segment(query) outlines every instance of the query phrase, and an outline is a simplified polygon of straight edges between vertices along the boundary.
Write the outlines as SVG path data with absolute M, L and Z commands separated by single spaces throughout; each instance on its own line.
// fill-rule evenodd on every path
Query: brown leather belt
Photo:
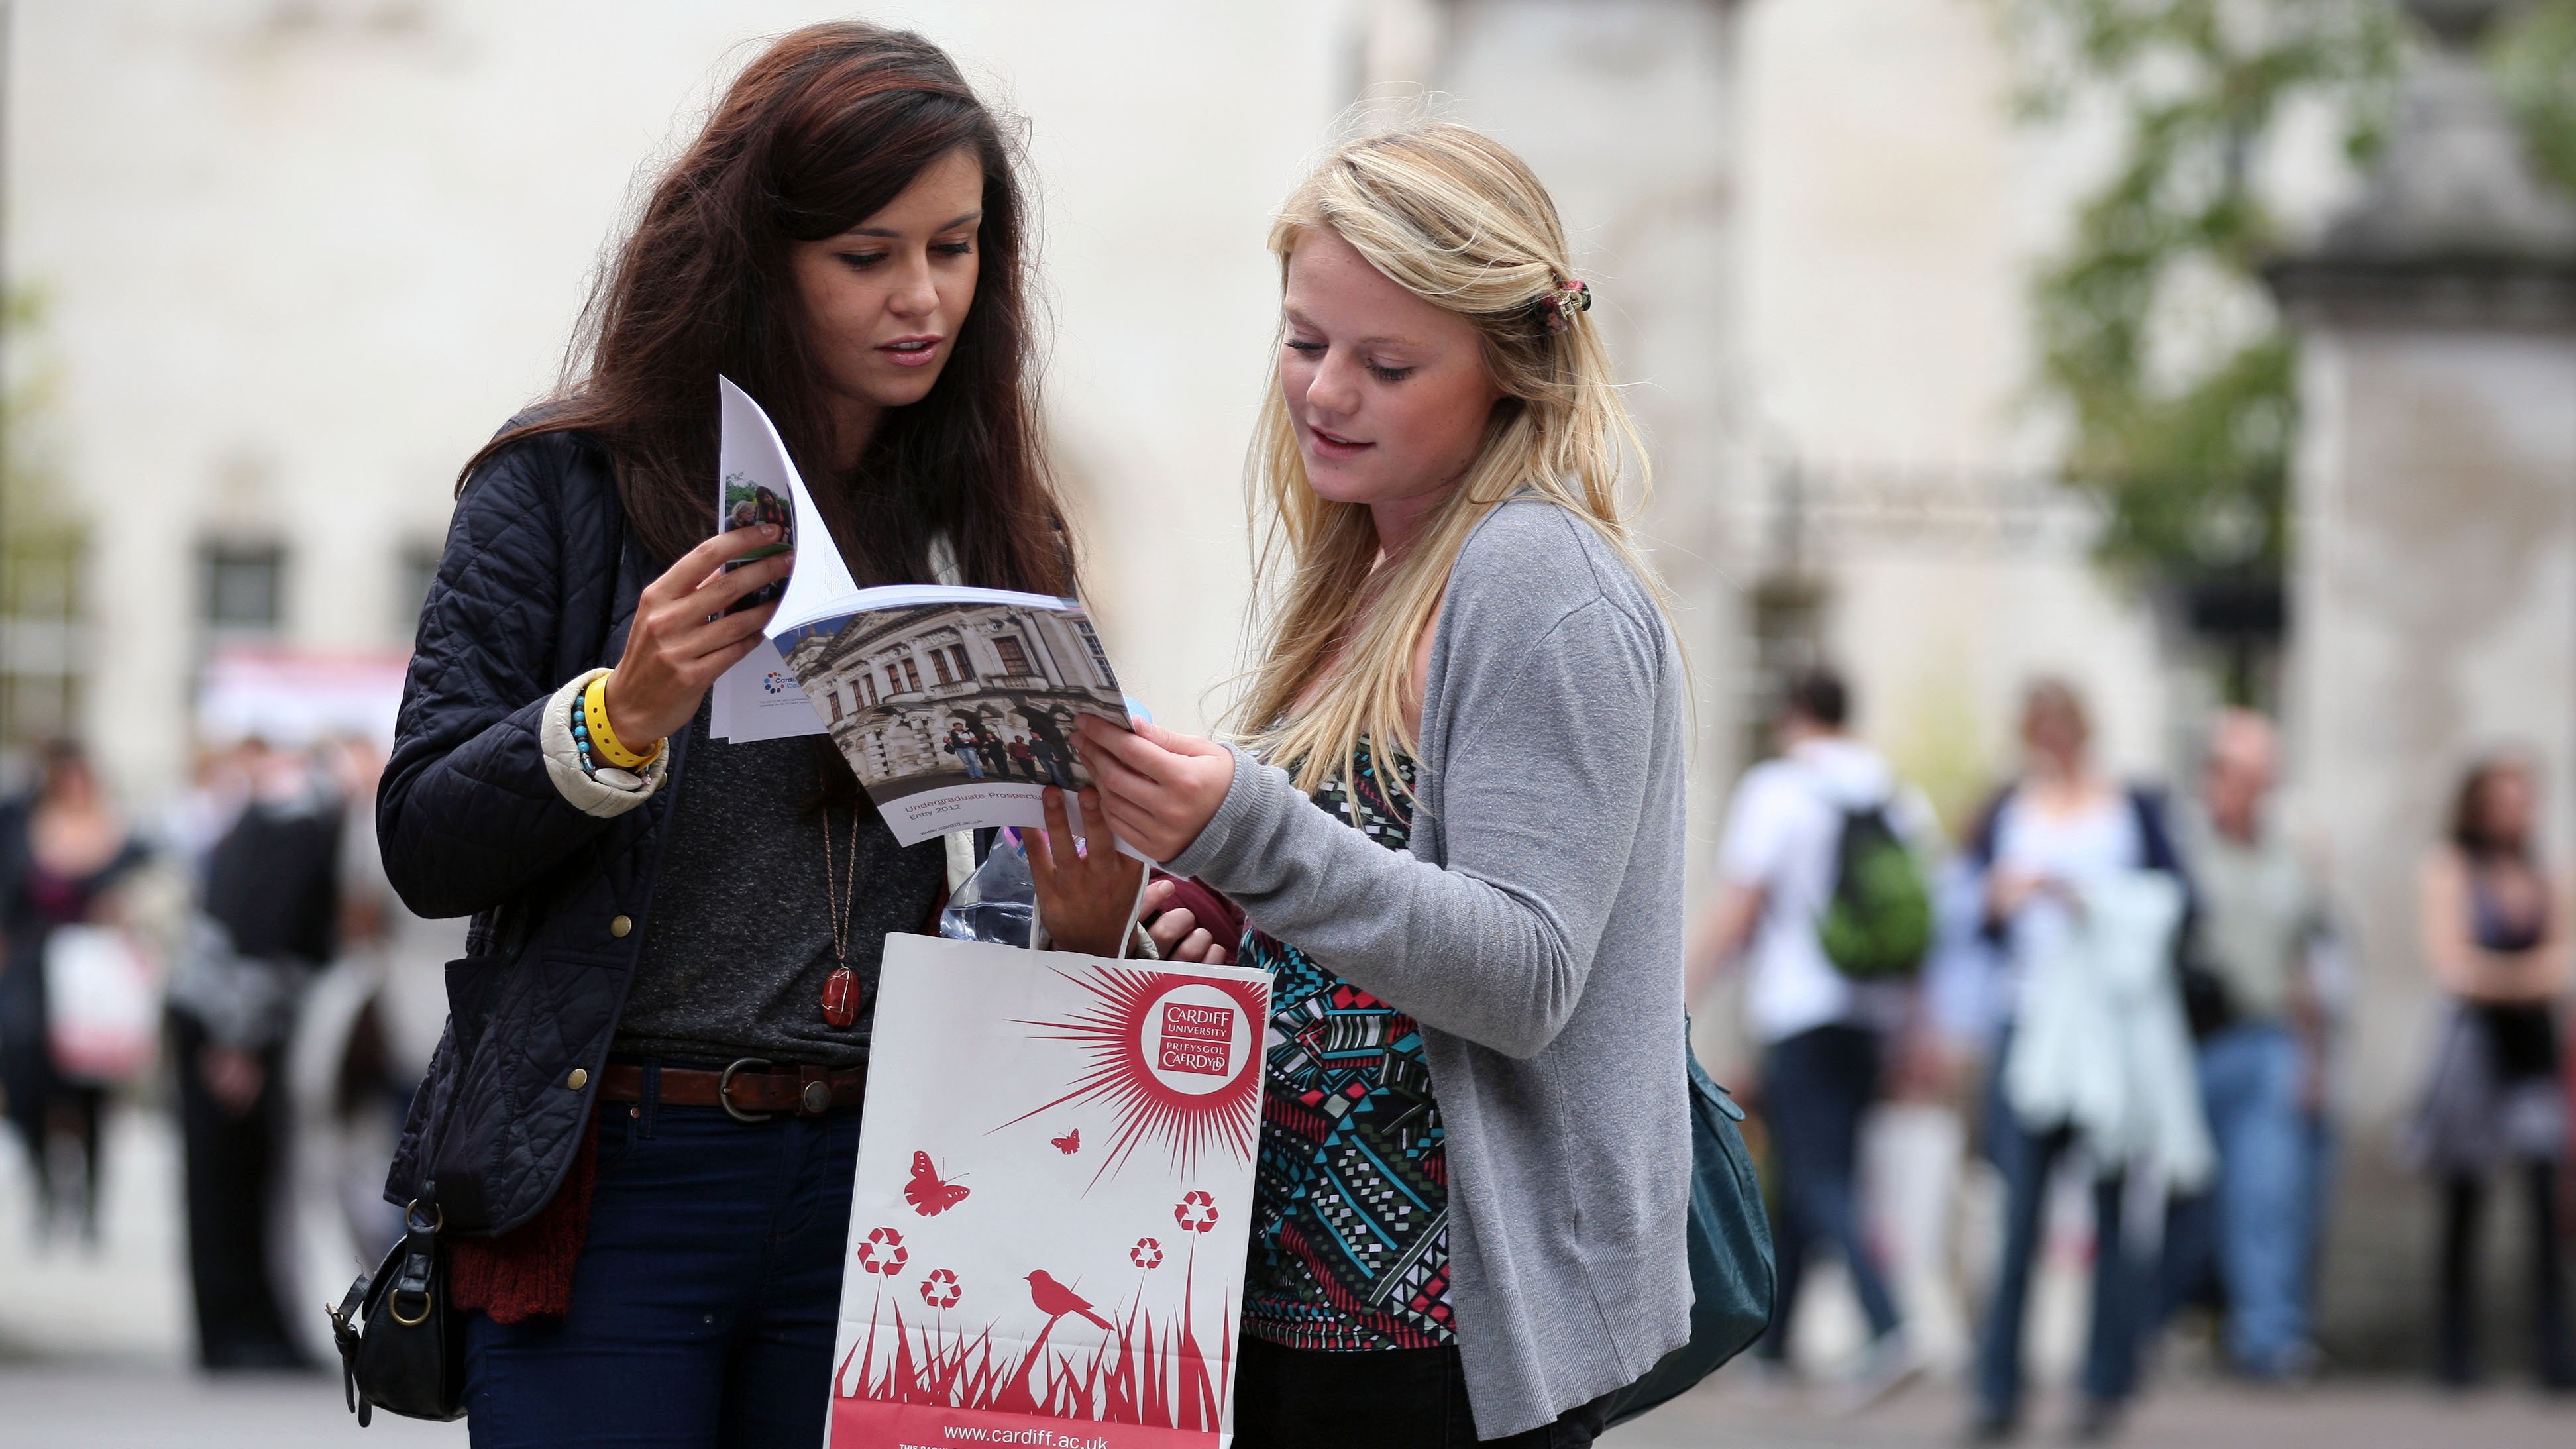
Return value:
M 864 1101 L 865 1069 L 836 1070 L 809 1065 L 773 1070 L 769 1060 L 745 1058 L 720 1071 L 662 1067 L 658 1073 L 658 1102 L 668 1105 L 720 1107 L 739 1121 L 757 1122 L 779 1112 L 817 1118 L 837 1109 L 857 1109 Z M 640 1102 L 644 1094 L 645 1068 L 632 1064 L 610 1064 L 603 1069 L 598 1096 L 606 1100 Z

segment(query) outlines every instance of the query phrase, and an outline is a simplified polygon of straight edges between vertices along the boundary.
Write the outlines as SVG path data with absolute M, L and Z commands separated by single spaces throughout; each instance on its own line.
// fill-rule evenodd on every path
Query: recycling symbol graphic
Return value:
M 900 1231 L 891 1227 L 881 1226 L 871 1230 L 856 1251 L 857 1260 L 864 1271 L 889 1277 L 898 1276 L 909 1259 L 908 1250 L 904 1247 Z
M 1204 1234 L 1211 1231 L 1218 1217 L 1218 1212 L 1211 1194 L 1203 1190 L 1192 1190 L 1186 1193 L 1174 1209 L 1175 1220 L 1184 1231 Z

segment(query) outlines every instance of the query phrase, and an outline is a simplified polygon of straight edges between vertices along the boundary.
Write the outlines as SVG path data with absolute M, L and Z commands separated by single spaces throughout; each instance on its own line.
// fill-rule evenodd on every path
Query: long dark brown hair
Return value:
M 536 434 L 577 431 L 596 437 L 612 456 L 621 503 L 645 547 L 667 564 L 715 531 L 719 373 L 741 385 L 774 420 L 860 584 L 927 579 L 929 538 L 946 533 L 968 584 L 1072 593 L 1071 565 L 1038 434 L 1023 210 L 1016 141 L 941 50 L 918 35 L 851 21 L 807 26 L 774 42 L 736 78 L 694 142 L 659 178 L 633 230 L 594 285 L 557 396 L 481 449 L 460 474 L 459 487 L 493 455 Z M 891 203 L 926 167 L 960 148 L 975 154 L 984 174 L 978 288 L 941 377 L 922 401 L 886 412 L 857 468 L 841 473 L 823 377 L 789 263 L 792 244 L 837 236 Z
M 2485 799 L 2492 782 L 2500 776 L 2519 773 L 2529 780 L 2535 768 L 2528 758 L 2514 753 L 2498 753 L 2479 758 L 2466 770 L 2453 797 L 2448 833 L 2451 843 L 2473 862 L 2482 864 L 2509 861 L 2530 862 L 2534 853 L 2529 831 L 2517 838 L 2504 838 L 2493 828 Z

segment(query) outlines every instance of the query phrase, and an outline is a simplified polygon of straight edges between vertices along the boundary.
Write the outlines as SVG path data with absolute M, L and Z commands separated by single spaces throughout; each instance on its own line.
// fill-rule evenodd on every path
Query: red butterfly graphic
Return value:
M 1050 1139 L 1052 1145 L 1065 1155 L 1071 1155 L 1079 1151 L 1080 1145 L 1080 1137 L 1078 1127 L 1063 1136 Z
M 905 1199 L 921 1216 L 933 1216 L 957 1205 L 969 1195 L 970 1189 L 941 1179 L 936 1173 L 926 1152 L 917 1150 L 913 1155 L 911 1178 L 904 1190 Z

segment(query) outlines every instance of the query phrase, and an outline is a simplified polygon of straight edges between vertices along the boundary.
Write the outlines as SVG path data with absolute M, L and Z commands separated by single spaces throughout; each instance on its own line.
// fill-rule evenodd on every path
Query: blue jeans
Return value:
M 1806 1257 L 1816 1246 L 1830 1246 L 1842 1255 L 1874 1337 L 1896 1329 L 1899 1315 L 1867 1237 L 1856 1194 L 1856 1161 L 1861 1123 L 1877 1092 L 1880 1067 L 1878 1037 L 1863 1027 L 1829 1024 L 1793 1035 L 1766 1048 L 1761 1067 L 1762 1105 L 1780 1175 L 1782 1210 L 1776 1229 L 1777 1286 L 1773 1319 L 1756 1352 L 1776 1362 L 1784 1357 Z
M 647 1104 L 630 1114 L 625 1104 L 602 1103 L 597 1188 L 567 1316 L 503 1325 L 475 1313 L 468 1324 L 466 1400 L 476 1449 L 528 1446 L 666 1446 L 670 1449 L 812 1449 L 824 1440 L 859 1113 L 740 1124 L 718 1109 Z
M 2001 1262 L 1978 1345 L 1977 1378 L 1981 1418 L 2007 1423 L 2018 1418 L 2024 1386 L 2022 1355 L 2026 1311 L 2032 1273 L 2042 1241 L 2049 1180 L 2056 1163 L 2077 1144 L 2073 1130 L 2064 1126 L 2034 1133 L 2020 1123 L 2005 1100 L 2002 1081 L 2010 1044 L 2009 1032 L 1999 1047 L 1987 1097 L 1985 1129 L 1987 1153 L 2005 1179 L 2006 1199 Z M 2082 1392 L 2094 1405 L 2115 1405 L 2129 1398 L 2135 1383 L 2139 1318 L 2148 1306 L 2140 1274 L 2131 1262 L 2121 1227 L 2125 1176 L 2116 1174 L 2094 1182 L 2095 1254 L 2088 1344 L 2081 1375 Z
M 2291 1368 L 2308 1335 L 2307 1285 L 2315 1207 L 2309 1181 L 2315 1150 L 2299 1099 L 2301 1052 L 2289 1030 L 2273 1023 L 2246 1021 L 2214 1034 L 2199 1047 L 2197 1073 L 2219 1160 L 2218 1179 L 2210 1192 L 2177 1204 L 2168 1221 L 2161 1319 L 2194 1295 L 2215 1263 L 2227 1297 L 2226 1345 L 2233 1362 L 2249 1373 L 2272 1376 Z

